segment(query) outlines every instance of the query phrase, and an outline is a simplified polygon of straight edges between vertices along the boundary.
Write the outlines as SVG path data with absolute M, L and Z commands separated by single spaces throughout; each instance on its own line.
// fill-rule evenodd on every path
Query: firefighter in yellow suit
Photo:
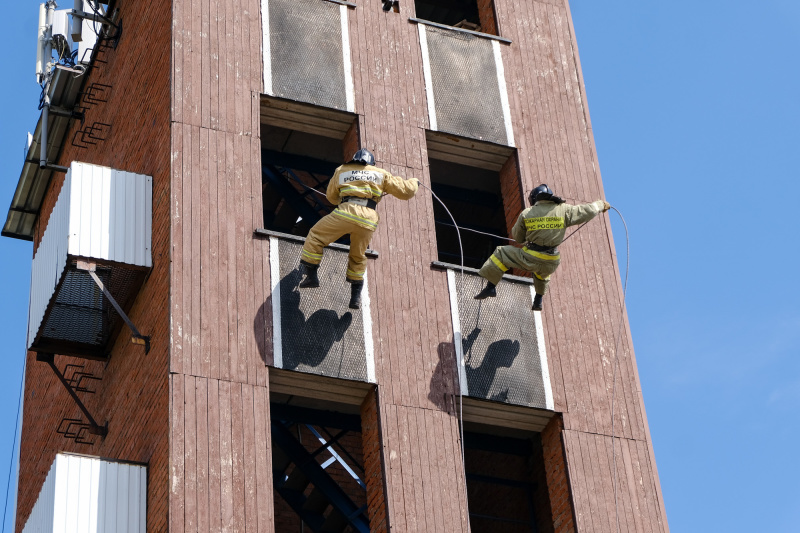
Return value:
M 311 228 L 301 252 L 301 263 L 306 277 L 299 283 L 300 288 L 319 287 L 317 271 L 322 260 L 324 247 L 346 234 L 350 235 L 350 247 L 346 277 L 351 286 L 350 308 L 359 309 L 361 304 L 361 291 L 367 264 L 366 251 L 380 219 L 375 208 L 385 192 L 403 200 L 410 200 L 416 193 L 420 182 L 415 178 L 406 180 L 392 175 L 387 171 L 376 166 L 373 154 L 368 149 L 360 149 L 354 155 L 351 161 L 337 168 L 328 185 L 326 196 L 331 203 L 337 206 L 335 210 L 324 217 Z
M 512 236 L 517 242 L 526 244 L 521 248 L 509 245 L 498 247 L 478 272 L 489 281 L 483 290 L 474 297 L 479 300 L 496 296 L 496 287 L 505 272 L 512 268 L 518 268 L 533 273 L 533 281 L 536 294 L 532 309 L 542 311 L 542 299 L 546 292 L 550 277 L 556 270 L 560 262 L 560 255 L 557 248 L 564 239 L 567 227 L 587 222 L 600 213 L 609 210 L 611 205 L 602 200 L 580 205 L 571 205 L 555 195 L 545 183 L 533 189 L 529 197 L 531 207 L 523 210 L 512 230 Z

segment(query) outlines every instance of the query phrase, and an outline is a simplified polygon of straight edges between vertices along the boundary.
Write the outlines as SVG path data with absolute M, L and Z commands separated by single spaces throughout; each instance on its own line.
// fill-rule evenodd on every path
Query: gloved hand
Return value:
M 607 212 L 611 207 L 611 206 L 608 202 L 604 201 L 603 202 L 603 207 L 602 212 Z

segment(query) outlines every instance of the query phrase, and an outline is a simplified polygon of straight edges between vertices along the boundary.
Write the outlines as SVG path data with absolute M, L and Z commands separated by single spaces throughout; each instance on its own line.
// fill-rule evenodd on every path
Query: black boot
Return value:
M 496 285 L 490 282 L 488 280 L 486 286 L 478 294 L 474 296 L 474 299 L 482 300 L 488 297 L 496 297 Z
M 351 282 L 351 296 L 348 308 L 355 309 L 361 309 L 361 293 L 363 285 L 363 280 L 358 282 Z
M 541 295 L 537 293 L 534 298 L 533 304 L 532 306 L 532 310 L 537 311 L 542 311 L 543 307 L 542 303 L 543 295 Z
M 299 288 L 315 288 L 320 286 L 319 280 L 317 274 L 318 269 L 320 265 L 314 265 L 307 263 L 301 263 L 303 267 L 303 272 L 305 276 L 303 280 L 299 284 Z

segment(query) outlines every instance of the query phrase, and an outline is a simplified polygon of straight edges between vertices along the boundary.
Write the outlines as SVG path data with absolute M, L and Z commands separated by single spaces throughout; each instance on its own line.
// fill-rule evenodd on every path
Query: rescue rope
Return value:
M 461 371 L 457 365 L 456 371 L 458 378 L 459 392 L 458 390 L 459 402 L 458 416 L 460 435 L 460 441 L 462 460 L 462 467 L 464 471 L 464 481 L 465 499 L 467 506 L 467 519 L 469 523 L 469 506 L 467 494 L 468 490 L 466 476 L 465 450 L 464 437 L 463 414 L 463 401 L 461 377 Z M 463 246 L 460 233 L 461 228 L 457 224 L 453 216 L 445 204 L 435 193 L 432 188 L 419 181 L 419 185 L 430 191 L 431 195 L 439 202 L 447 213 L 457 231 L 461 263 L 460 264 L 460 294 L 464 295 L 464 255 Z M 463 336 L 459 336 L 458 341 L 461 345 L 462 360 L 457 362 L 458 366 L 464 364 Z
M 15 431 L 11 449 L 9 469 L 8 474 L 3 517 L 2 530 L 3 533 L 5 532 L 6 518 L 10 485 L 11 474 L 13 465 L 14 451 L 17 446 L 17 436 L 19 425 L 21 421 L 21 410 L 24 380 L 27 359 L 26 357 L 23 366 L 20 382 L 20 386 L 16 420 L 15 421 Z
M 620 532 L 619 511 L 617 491 L 616 448 L 614 444 L 615 424 L 614 414 L 616 386 L 616 375 L 619 358 L 618 357 L 618 345 L 623 322 L 624 322 L 626 301 L 627 288 L 629 275 L 630 257 L 630 245 L 628 228 L 625 219 L 619 210 L 615 207 L 611 205 L 611 209 L 617 212 L 622 222 L 625 229 L 626 241 L 626 264 L 625 279 L 623 287 L 623 296 L 620 313 L 620 319 L 615 338 L 612 386 L 611 411 L 611 435 L 612 457 L 613 481 L 615 510 L 616 518 L 616 531 Z
M 450 227 L 454 227 L 459 231 L 467 231 L 511 242 L 518 242 L 514 239 L 497 235 L 490 233 L 459 226 L 452 224 L 448 224 L 444 222 L 435 222 L 438 224 Z M 592 220 L 588 220 L 590 221 L 585 222 L 575 230 L 563 239 L 562 244 L 576 233 Z

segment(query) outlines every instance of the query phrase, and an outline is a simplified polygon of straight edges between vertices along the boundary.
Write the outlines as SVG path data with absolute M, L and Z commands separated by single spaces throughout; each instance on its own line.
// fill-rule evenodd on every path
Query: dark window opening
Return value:
M 344 148 L 341 140 L 275 126 L 262 125 L 262 178 L 263 220 L 265 229 L 301 236 L 306 236 L 311 227 L 321 218 L 333 210 L 333 206 L 324 198 L 328 182 L 334 171 L 344 161 Z
M 367 498 L 361 424 L 361 416 L 350 409 L 332 412 L 336 404 L 330 403 L 323 408 L 305 406 L 302 398 L 280 394 L 272 394 L 271 412 L 272 460 L 274 495 L 275 529 L 276 533 L 300 533 L 304 531 L 342 531 L 369 532 L 369 521 L 367 515 Z
M 501 193 L 499 172 L 435 159 L 429 159 L 432 189 L 446 206 L 461 229 L 461 237 L 465 266 L 479 268 L 498 245 L 508 244 L 505 240 L 482 234 L 486 233 L 504 237 L 507 233 L 504 207 Z M 454 264 L 461 264 L 461 251 L 459 247 L 458 234 L 449 215 L 440 203 L 435 200 L 433 205 L 439 261 Z
M 465 460 L 470 526 L 472 533 L 487 533 L 499 531 L 511 533 L 540 533 L 553 531 L 552 516 L 546 482 L 540 435 L 536 433 L 517 436 L 506 436 L 468 431 L 465 434 Z
M 417 18 L 455 27 L 494 35 L 498 35 L 495 13 L 492 0 L 415 0 L 415 6 Z

